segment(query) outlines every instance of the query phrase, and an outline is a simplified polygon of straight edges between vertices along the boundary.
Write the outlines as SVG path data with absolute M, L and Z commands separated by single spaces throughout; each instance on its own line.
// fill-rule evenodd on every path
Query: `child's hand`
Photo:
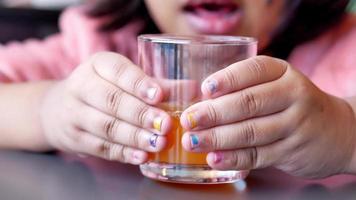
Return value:
M 351 160 L 356 141 L 355 130 L 355 119 L 353 111 L 346 101 L 324 93 L 315 86 L 305 77 L 284 61 L 264 56 L 259 56 L 232 65 L 227 68 L 216 73 L 207 78 L 202 85 L 202 90 L 205 95 L 213 98 L 193 105 L 184 112 L 181 118 L 182 125 L 190 131 L 185 134 L 182 140 L 183 145 L 187 150 L 195 152 L 209 152 L 207 159 L 209 165 L 216 169 L 253 169 L 274 166 L 293 175 L 312 178 L 321 177 L 349 171 L 348 166 Z
M 101 157 L 110 160 L 115 160 L 135 164 L 141 164 L 147 160 L 147 152 L 156 152 L 162 150 L 167 142 L 164 136 L 169 129 L 171 122 L 168 114 L 161 110 L 151 106 L 158 103 L 163 97 L 162 90 L 159 85 L 125 57 L 112 53 L 99 53 L 81 65 L 65 80 L 57 84 L 45 95 L 41 113 L 42 126 L 49 143 L 55 148 L 73 152 Z

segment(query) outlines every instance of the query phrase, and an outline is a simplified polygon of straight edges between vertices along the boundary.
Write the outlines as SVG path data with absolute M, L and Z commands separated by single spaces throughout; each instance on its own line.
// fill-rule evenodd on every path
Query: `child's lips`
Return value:
M 227 34 L 234 30 L 239 25 L 242 14 L 241 11 L 236 4 L 231 3 L 231 1 L 217 1 L 216 3 L 209 1 L 211 3 L 192 4 L 184 7 L 184 14 L 189 25 L 196 31 L 202 34 Z
M 188 24 L 195 30 L 202 34 L 227 34 L 237 27 L 239 23 L 241 18 L 241 14 L 240 13 L 236 13 L 227 15 L 205 14 L 198 14 L 185 13 Z

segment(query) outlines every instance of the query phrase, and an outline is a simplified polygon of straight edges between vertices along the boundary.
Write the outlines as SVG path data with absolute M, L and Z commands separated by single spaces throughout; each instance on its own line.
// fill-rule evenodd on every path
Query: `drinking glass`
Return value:
M 158 153 L 150 153 L 148 162 L 140 166 L 141 173 L 150 178 L 163 181 L 192 184 L 230 183 L 243 179 L 247 176 L 248 171 L 238 171 L 234 170 L 224 171 L 214 170 L 207 165 L 206 159 L 207 153 L 194 153 L 185 151 L 181 144 L 181 140 L 184 130 L 180 124 L 180 117 L 182 112 L 190 106 L 198 102 L 206 100 L 208 98 L 203 96 L 200 89 L 202 81 L 210 75 L 234 63 L 256 55 L 257 49 L 257 42 L 254 38 L 233 36 L 185 36 L 158 34 L 138 36 L 139 54 L 139 64 L 143 69 L 146 74 L 156 79 L 163 89 L 165 98 L 158 106 L 169 113 L 173 121 L 173 127 L 167 136 L 168 140 L 168 145 L 164 150 Z

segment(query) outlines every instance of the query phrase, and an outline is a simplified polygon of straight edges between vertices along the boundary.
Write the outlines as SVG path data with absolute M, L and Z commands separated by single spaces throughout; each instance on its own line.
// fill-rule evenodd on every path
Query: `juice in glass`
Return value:
M 149 159 L 154 162 L 161 163 L 179 164 L 186 165 L 207 165 L 206 159 L 207 153 L 194 153 L 188 152 L 184 150 L 181 144 L 181 140 L 184 133 L 184 131 L 180 123 L 180 118 L 182 111 L 178 110 L 179 111 L 174 111 L 174 109 L 170 109 L 168 108 L 167 112 L 169 113 L 173 122 L 173 126 L 171 130 L 167 135 L 168 143 L 167 147 L 162 151 L 158 153 L 151 153 Z

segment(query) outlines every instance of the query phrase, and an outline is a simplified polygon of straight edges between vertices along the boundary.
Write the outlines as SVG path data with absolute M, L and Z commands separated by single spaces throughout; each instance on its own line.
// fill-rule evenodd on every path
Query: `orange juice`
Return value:
M 167 135 L 168 143 L 167 147 L 162 151 L 158 153 L 150 153 L 150 161 L 158 163 L 176 164 L 199 165 L 207 165 L 206 159 L 207 153 L 194 153 L 188 152 L 184 150 L 181 144 L 181 140 L 184 133 L 184 131 L 180 124 L 180 116 L 183 111 L 167 111 L 171 116 L 173 122 L 173 126 L 171 130 Z

